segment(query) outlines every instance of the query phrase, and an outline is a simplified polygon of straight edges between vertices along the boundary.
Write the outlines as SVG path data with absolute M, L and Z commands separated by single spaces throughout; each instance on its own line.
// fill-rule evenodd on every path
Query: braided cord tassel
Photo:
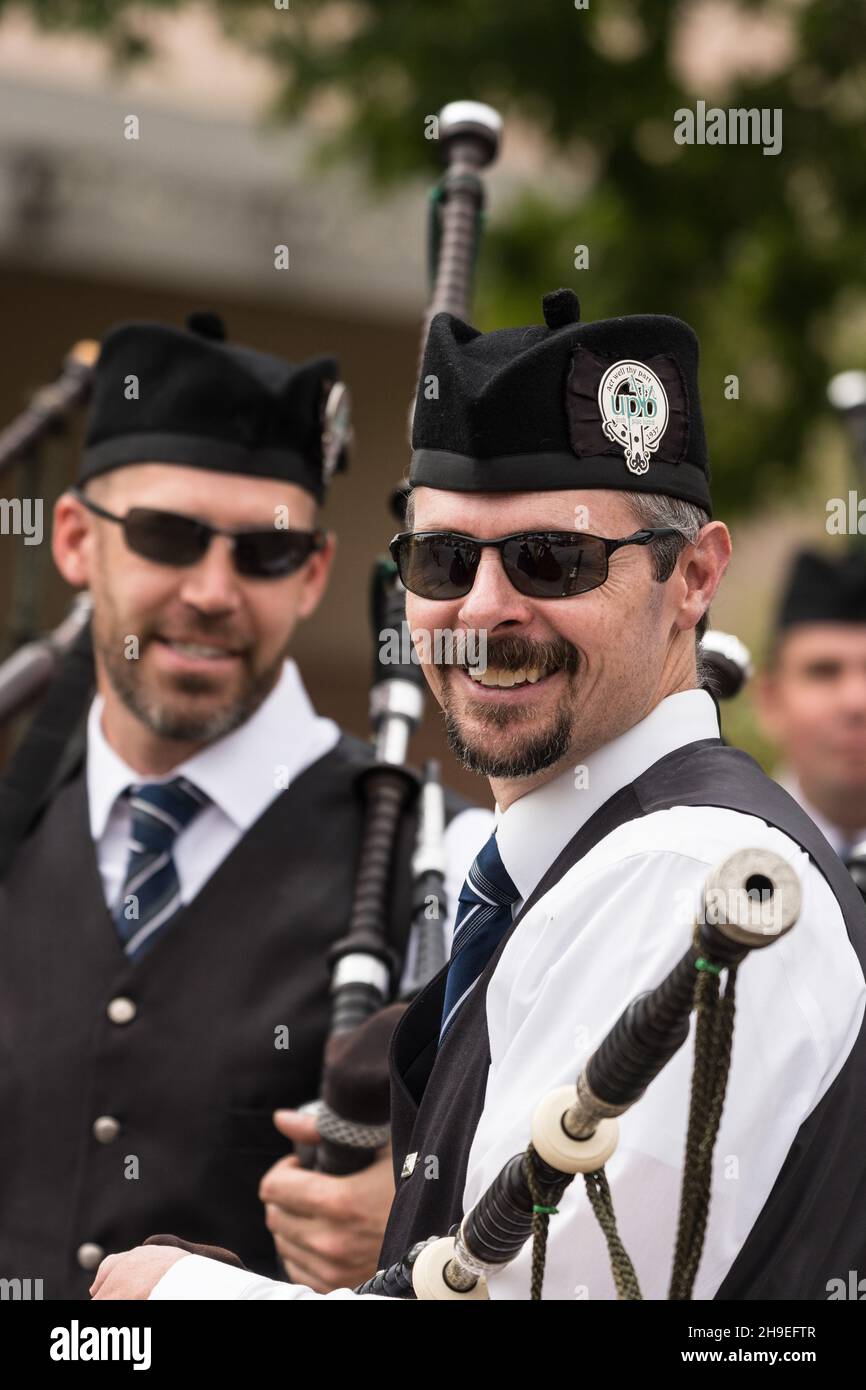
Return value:
M 530 1297 L 531 1301 L 541 1301 L 543 1281 L 546 1261 L 547 1244 L 550 1216 L 557 1213 L 557 1209 L 546 1206 L 543 1202 L 543 1193 L 536 1182 L 533 1161 L 536 1151 L 531 1143 L 527 1149 L 523 1159 L 523 1172 L 533 1203 L 531 1275 Z
M 589 1201 L 606 1241 L 617 1294 L 620 1300 L 639 1301 L 642 1297 L 636 1273 L 619 1235 L 609 1185 L 603 1168 L 585 1175 L 585 1184 Z M 530 1145 L 523 1158 L 523 1172 L 533 1201 L 531 1278 L 530 1301 L 541 1301 L 546 1258 L 550 1216 L 558 1213 L 556 1209 L 543 1205 L 543 1194 L 536 1183 L 533 1166 L 534 1148 Z
M 723 1108 L 730 1065 L 735 1009 L 736 965 L 728 969 L 724 994 L 720 994 L 719 972 L 699 960 L 695 994 L 697 1017 L 689 1117 L 677 1239 L 668 1298 L 677 1302 L 690 1300 L 703 1248 L 711 1196 L 712 1160 Z
M 606 1241 L 618 1299 L 624 1301 L 640 1301 L 642 1297 L 636 1273 L 618 1232 L 611 1194 L 605 1171 L 601 1169 L 584 1175 L 587 1194 L 591 1205 Z

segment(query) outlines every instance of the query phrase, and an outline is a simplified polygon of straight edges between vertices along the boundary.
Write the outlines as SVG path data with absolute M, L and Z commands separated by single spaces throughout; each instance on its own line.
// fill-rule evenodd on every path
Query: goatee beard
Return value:
M 531 777 L 558 764 L 566 758 L 572 743 L 572 722 L 570 714 L 566 709 L 560 709 L 553 727 L 524 743 L 512 753 L 497 755 L 481 742 L 474 744 L 464 737 L 446 699 L 443 709 L 445 731 L 449 747 L 463 768 L 471 772 L 494 779 L 510 780 Z M 495 710 L 496 715 L 508 712 Z
M 229 704 L 203 715 L 173 708 L 170 698 L 151 696 L 133 669 L 138 664 L 119 655 L 121 644 L 100 643 L 100 653 L 108 679 L 113 689 L 128 711 L 152 733 L 164 739 L 186 743 L 208 744 L 226 735 L 246 722 L 263 702 L 278 680 L 285 654 L 268 670 L 251 677 L 248 687 Z M 207 680 L 192 674 L 177 681 L 176 690 L 190 694 L 208 693 L 212 687 Z
M 573 742 L 573 712 L 567 694 L 559 706 L 553 725 L 534 735 L 530 733 L 511 751 L 496 753 L 485 743 L 483 732 L 472 742 L 463 732 L 455 712 L 450 683 L 447 676 L 443 682 L 442 708 L 446 735 L 451 751 L 466 770 L 494 779 L 517 779 L 531 777 L 556 765 L 566 759 Z M 577 649 L 563 639 L 550 642 L 535 642 L 517 636 L 498 639 L 488 643 L 486 656 L 489 667 L 513 671 L 529 668 L 564 672 L 569 679 L 577 672 L 580 659 Z M 478 709 L 478 720 L 492 729 L 515 729 L 515 742 L 525 722 L 523 709 L 485 704 Z

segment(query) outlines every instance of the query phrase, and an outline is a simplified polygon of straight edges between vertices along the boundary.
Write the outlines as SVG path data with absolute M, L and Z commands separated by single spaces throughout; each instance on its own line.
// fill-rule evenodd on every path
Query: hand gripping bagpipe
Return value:
M 391 560 L 381 560 L 374 569 L 371 607 L 375 653 L 370 705 L 376 760 L 362 778 L 366 817 L 348 932 L 330 953 L 332 1004 L 320 1099 L 304 1109 L 316 1115 L 321 1139 L 315 1151 L 301 1147 L 301 1162 L 331 1174 L 347 1174 L 367 1167 L 390 1136 L 387 1043 L 405 1003 L 384 1007 L 392 995 L 396 964 L 385 935 L 396 845 L 403 814 L 418 791 L 418 777 L 405 764 L 409 737 L 421 721 L 425 683 L 419 665 L 411 659 L 411 641 L 405 619 L 405 594 Z M 422 331 L 422 354 L 431 317 L 442 310 L 467 318 L 485 194 L 479 172 L 497 156 L 502 121 L 492 108 L 473 102 L 454 102 L 444 108 L 438 118 L 438 139 L 446 170 L 431 199 L 429 242 L 431 296 Z M 420 797 L 417 846 L 413 860 L 413 917 L 400 1000 L 410 1000 L 444 965 L 444 802 L 436 764 L 428 764 Z M 385 634 L 399 634 L 400 661 L 392 662 L 393 644 L 383 645 Z M 391 501 L 396 510 L 406 501 L 399 489 Z
M 451 1235 L 418 1243 L 403 1258 L 356 1289 L 359 1294 L 373 1293 L 393 1297 L 444 1300 L 488 1298 L 487 1280 L 517 1256 L 530 1236 L 533 1240 L 531 1298 L 540 1300 L 549 1220 L 576 1173 L 583 1173 L 589 1201 L 605 1236 L 619 1299 L 641 1298 L 636 1274 L 618 1233 L 604 1165 L 617 1146 L 617 1118 L 634 1104 L 688 1037 L 692 1008 L 697 1010 L 694 1065 L 677 1239 L 669 1298 L 689 1300 L 703 1247 L 710 1195 L 712 1155 L 724 1102 L 732 1045 L 736 972 L 748 952 L 771 944 L 796 924 L 802 894 L 797 874 L 783 858 L 766 850 L 744 849 L 718 864 L 707 879 L 691 946 L 661 983 L 628 1006 L 583 1068 L 576 1084 L 551 1091 L 538 1105 L 531 1124 L 531 1142 L 525 1152 L 512 1158 Z M 721 971 L 727 971 L 724 993 L 719 992 Z
M 49 691 L 26 738 L 12 757 L 0 785 L 0 876 L 4 872 L 42 802 L 49 793 L 64 749 L 93 684 L 93 666 L 89 627 L 90 603 L 88 594 L 79 594 L 65 619 L 47 636 L 23 643 L 0 666 L 0 726 L 4 725 Z M 87 401 L 100 345 L 88 339 L 75 344 L 64 362 L 59 377 L 36 393 L 26 409 L 0 433 L 0 472 L 20 462 L 32 460 L 45 437 L 60 430 L 70 415 Z

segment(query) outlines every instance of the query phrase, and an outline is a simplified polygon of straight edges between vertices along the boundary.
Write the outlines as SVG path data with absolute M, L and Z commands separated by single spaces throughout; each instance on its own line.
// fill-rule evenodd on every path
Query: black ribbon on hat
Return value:
M 603 416 L 599 401 L 599 387 L 606 370 L 616 364 L 612 359 L 606 360 L 580 345 L 574 352 L 573 363 L 566 386 L 566 407 L 571 447 L 578 458 L 592 458 L 609 455 L 622 458 L 624 453 L 623 445 L 608 438 L 603 431 Z M 686 387 L 675 359 L 668 354 L 653 356 L 642 362 L 660 381 L 666 393 L 668 404 L 668 420 L 657 447 L 650 453 L 651 462 L 678 464 L 685 459 L 688 443 L 688 408 Z

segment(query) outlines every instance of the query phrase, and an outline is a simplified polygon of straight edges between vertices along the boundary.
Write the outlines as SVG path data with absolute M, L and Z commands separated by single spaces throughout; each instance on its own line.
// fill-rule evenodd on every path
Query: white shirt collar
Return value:
M 503 813 L 496 807 L 497 843 L 505 867 L 525 901 L 548 868 L 584 823 L 619 789 L 633 781 L 663 756 L 692 741 L 719 737 L 718 717 L 711 696 L 705 691 L 696 689 L 669 695 L 640 722 L 590 755 L 584 764 L 567 770 L 554 780 L 518 799 Z
M 286 661 L 277 684 L 252 716 L 235 730 L 205 747 L 163 777 L 144 777 L 130 768 L 109 744 L 102 729 L 103 697 L 95 697 L 88 716 L 86 770 L 92 837 L 100 840 L 117 797 L 132 783 L 167 781 L 183 773 L 196 785 L 244 832 L 255 822 L 278 793 L 315 760 L 335 745 L 340 733 L 333 721 L 317 715 L 308 697 L 295 661 Z

